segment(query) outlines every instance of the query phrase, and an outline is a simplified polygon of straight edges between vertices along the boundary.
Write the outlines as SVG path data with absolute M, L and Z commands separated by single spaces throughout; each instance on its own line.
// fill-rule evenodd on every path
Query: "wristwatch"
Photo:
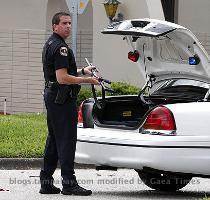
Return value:
M 85 74 L 85 72 L 83 67 L 81 71 L 84 76 Z

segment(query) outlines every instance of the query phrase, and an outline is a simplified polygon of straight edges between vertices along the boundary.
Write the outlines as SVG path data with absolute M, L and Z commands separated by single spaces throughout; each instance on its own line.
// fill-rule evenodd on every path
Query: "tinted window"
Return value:
M 169 90 L 169 88 L 178 87 L 183 87 L 181 86 L 186 87 L 186 86 L 195 87 L 199 87 L 204 89 L 208 89 L 209 87 L 209 85 L 207 83 L 195 80 L 185 79 L 174 79 L 170 80 L 167 80 L 161 81 L 155 84 L 150 91 L 150 93 L 152 93 L 159 90 L 163 90 L 168 88 Z

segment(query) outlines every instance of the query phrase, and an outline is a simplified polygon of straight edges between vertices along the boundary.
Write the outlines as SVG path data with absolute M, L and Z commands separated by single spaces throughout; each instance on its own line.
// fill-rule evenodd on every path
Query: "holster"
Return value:
M 81 88 L 81 86 L 79 85 L 58 85 L 57 88 L 57 94 L 55 99 L 55 103 L 58 104 L 63 104 L 70 98 L 76 98 Z

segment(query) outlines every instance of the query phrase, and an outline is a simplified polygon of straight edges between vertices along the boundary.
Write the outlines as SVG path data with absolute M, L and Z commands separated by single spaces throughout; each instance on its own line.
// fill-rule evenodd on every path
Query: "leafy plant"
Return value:
M 139 93 L 140 92 L 140 88 L 137 87 L 126 83 L 124 82 L 113 82 L 111 85 L 112 89 L 116 92 L 117 95 L 134 95 Z
M 135 95 L 139 93 L 141 89 L 137 87 L 124 82 L 114 82 L 111 84 L 111 88 L 116 92 L 112 93 L 108 93 L 109 97 L 111 95 L 116 95 L 114 96 L 121 95 Z M 84 101 L 86 99 L 91 98 L 93 97 L 91 88 L 82 88 L 78 96 L 77 103 L 77 105 L 80 105 L 82 101 Z M 99 90 L 96 91 L 97 96 L 101 96 L 101 91 Z
M 204 200 L 210 200 L 210 197 L 209 199 L 205 193 L 205 197 L 201 199 Z

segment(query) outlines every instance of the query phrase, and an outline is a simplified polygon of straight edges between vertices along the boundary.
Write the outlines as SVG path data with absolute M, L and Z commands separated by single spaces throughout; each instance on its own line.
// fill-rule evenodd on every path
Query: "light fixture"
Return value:
M 198 65 L 200 62 L 200 57 L 199 59 L 198 55 L 194 55 L 193 57 L 189 57 L 189 65 Z
M 109 19 L 111 24 L 113 21 L 119 21 L 117 20 L 119 19 L 115 19 L 113 20 L 113 19 L 116 13 L 118 6 L 120 3 L 119 1 L 115 0 L 105 0 L 104 3 L 103 2 L 106 12 L 107 16 Z

